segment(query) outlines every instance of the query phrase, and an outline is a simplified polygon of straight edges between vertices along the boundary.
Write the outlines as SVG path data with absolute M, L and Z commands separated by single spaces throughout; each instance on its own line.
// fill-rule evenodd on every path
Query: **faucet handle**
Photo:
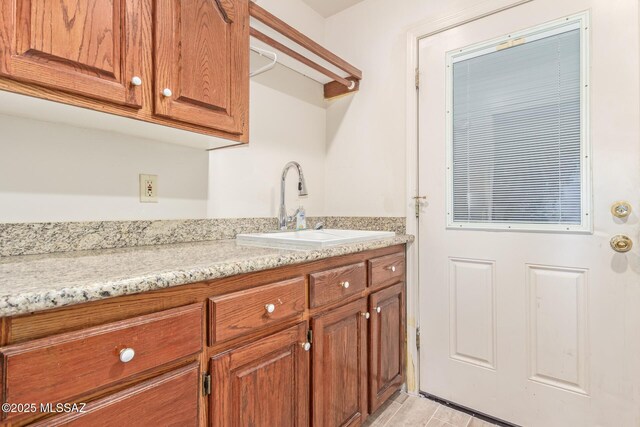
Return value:
M 317 222 L 314 227 L 315 230 L 320 230 L 324 229 L 324 224 L 321 220 L 320 222 Z

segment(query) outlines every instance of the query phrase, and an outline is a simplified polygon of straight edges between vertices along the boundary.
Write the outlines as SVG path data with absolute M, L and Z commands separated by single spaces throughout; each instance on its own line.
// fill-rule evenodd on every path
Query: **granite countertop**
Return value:
M 0 317 L 11 316 L 125 295 L 149 291 L 310 261 L 412 242 L 413 236 L 397 235 L 391 238 L 361 243 L 340 245 L 316 250 L 296 250 L 276 249 L 237 245 L 235 240 L 223 240 L 165 245 L 46 254 L 17 256 L 0 258 Z

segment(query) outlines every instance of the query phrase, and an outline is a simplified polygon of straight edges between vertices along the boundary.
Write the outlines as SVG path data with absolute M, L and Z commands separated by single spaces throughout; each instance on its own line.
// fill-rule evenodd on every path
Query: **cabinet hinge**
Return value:
M 420 83 L 420 73 L 419 68 L 416 68 L 415 71 L 415 85 L 416 89 L 419 89 Z
M 203 377 L 203 395 L 207 396 L 211 394 L 211 375 L 209 374 L 204 374 Z
M 416 328 L 416 332 L 415 336 L 416 346 L 417 349 L 420 349 L 420 327 Z
M 308 343 L 312 344 L 313 342 L 313 332 L 312 330 L 308 330 L 307 335 L 307 339 Z

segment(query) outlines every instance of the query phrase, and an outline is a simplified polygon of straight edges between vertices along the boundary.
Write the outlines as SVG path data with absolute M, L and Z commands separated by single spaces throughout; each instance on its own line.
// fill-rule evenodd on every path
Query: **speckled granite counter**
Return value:
M 414 237 L 406 235 L 398 235 L 391 238 L 369 242 L 343 245 L 317 250 L 292 250 L 261 248 L 237 245 L 235 240 L 225 240 L 167 245 L 23 256 L 0 258 L 0 317 L 15 315 L 181 285 L 310 261 L 412 242 Z

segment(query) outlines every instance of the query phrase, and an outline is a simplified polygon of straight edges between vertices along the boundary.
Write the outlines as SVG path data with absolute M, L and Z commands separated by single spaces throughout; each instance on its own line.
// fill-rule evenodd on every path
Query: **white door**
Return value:
M 424 38 L 419 42 L 419 194 L 428 196 L 419 220 L 420 330 L 420 391 L 521 426 L 579 426 L 636 427 L 640 425 L 640 142 L 639 10 L 637 0 L 536 0 Z M 549 125 L 550 116 L 558 117 L 557 140 L 565 139 L 558 155 L 549 151 L 549 140 L 539 141 L 541 148 L 532 150 L 531 140 L 550 131 L 530 128 L 538 122 Z M 579 119 L 567 112 L 570 104 L 559 101 L 555 109 L 536 104 L 538 94 L 552 97 L 579 92 Z M 485 124 L 454 129 L 455 113 L 482 122 L 474 108 L 498 110 Z M 500 95 L 520 85 L 524 107 L 507 106 L 502 110 L 495 106 Z M 535 89 L 540 74 L 530 70 L 558 65 L 558 82 Z M 618 234 L 628 235 L 636 245 L 629 253 L 618 253 L 611 248 L 609 239 Z M 569 29 L 559 28 L 562 18 L 578 16 L 580 38 L 562 39 Z M 628 218 L 617 218 L 610 212 L 613 202 L 627 200 L 634 210 Z M 532 47 L 535 40 L 558 37 L 557 55 Z M 450 67 L 461 62 L 467 68 L 454 75 Z M 578 68 L 580 88 L 570 88 Z M 565 200 L 548 204 L 549 193 Z M 558 172 L 559 179 L 547 174 L 547 167 Z M 490 98 L 494 106 L 477 107 Z M 580 51 L 577 64 L 572 46 Z M 529 65 L 518 70 L 518 60 Z M 567 169 L 566 160 L 579 168 Z M 571 153 L 578 141 L 577 158 Z M 500 67 L 499 59 L 512 58 Z M 571 77 L 564 74 L 573 65 Z

